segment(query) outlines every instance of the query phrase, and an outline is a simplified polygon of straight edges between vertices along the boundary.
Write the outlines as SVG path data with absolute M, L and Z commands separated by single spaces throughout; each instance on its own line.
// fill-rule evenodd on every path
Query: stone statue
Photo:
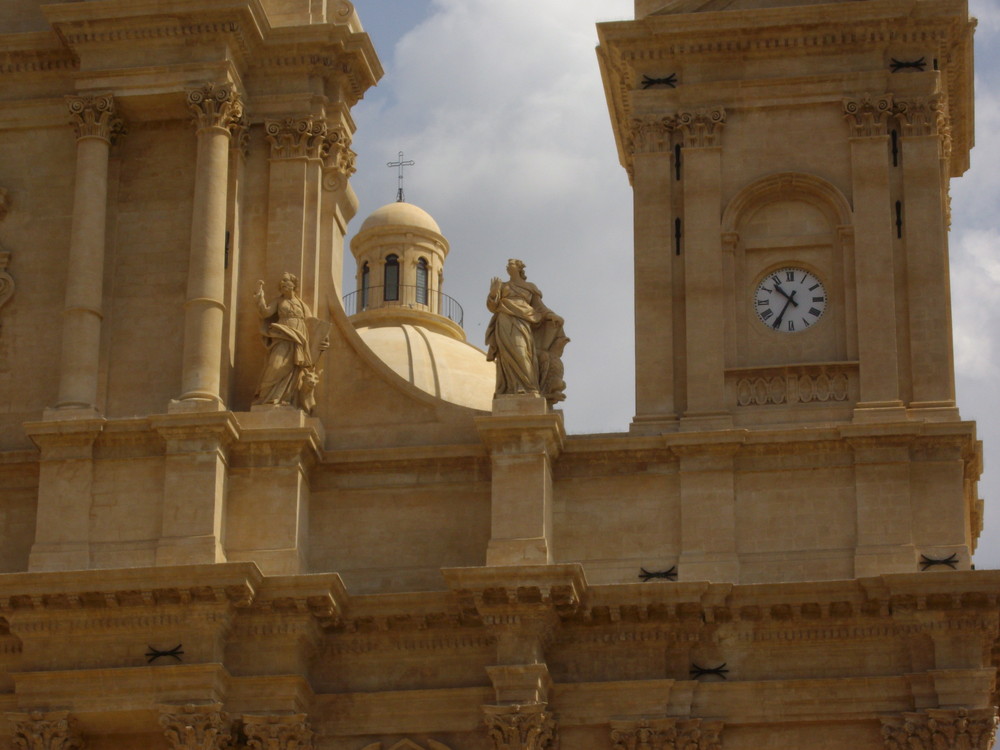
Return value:
M 278 284 L 280 295 L 268 303 L 264 295 L 264 281 L 258 281 L 254 298 L 261 321 L 261 333 L 269 354 L 252 402 L 256 405 L 292 405 L 310 414 L 315 405 L 314 391 L 322 371 L 316 368 L 319 357 L 329 346 L 328 336 L 330 324 L 313 317 L 309 308 L 297 294 L 298 280 L 294 275 L 285 272 Z
M 542 302 L 542 294 L 536 286 L 526 280 L 524 262 L 511 258 L 507 263 L 508 281 L 493 277 L 486 305 L 493 314 L 486 333 L 487 361 L 496 361 L 496 383 L 495 396 L 510 394 L 539 394 L 553 404 L 565 399 L 561 357 L 565 346 L 569 341 L 563 330 L 563 319 L 547 308 Z

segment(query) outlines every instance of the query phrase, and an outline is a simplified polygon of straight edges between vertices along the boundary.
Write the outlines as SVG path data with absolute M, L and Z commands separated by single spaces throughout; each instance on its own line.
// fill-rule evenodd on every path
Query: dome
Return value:
M 495 386 L 495 366 L 487 360 L 484 352 L 467 343 L 422 326 L 407 324 L 371 327 L 359 327 L 357 332 L 368 347 L 387 365 L 405 380 L 433 396 L 458 405 L 490 412 Z
M 394 202 L 383 206 L 377 209 L 367 217 L 360 228 L 359 233 L 385 226 L 404 226 L 428 230 L 437 234 L 441 234 L 440 228 L 436 222 L 427 212 L 415 205 L 404 202 Z

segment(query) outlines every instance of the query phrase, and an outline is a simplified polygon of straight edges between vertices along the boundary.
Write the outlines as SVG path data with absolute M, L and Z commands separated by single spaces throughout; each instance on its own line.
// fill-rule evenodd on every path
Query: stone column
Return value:
M 674 125 L 672 118 L 648 116 L 631 121 L 631 134 L 634 237 L 635 330 L 638 344 L 636 348 L 636 415 L 631 428 L 633 432 L 658 432 L 676 428 L 674 325 L 675 297 L 673 293 L 675 253 L 672 195 L 676 181 L 671 145 L 671 135 Z
M 545 702 L 519 705 L 483 705 L 484 717 L 488 733 L 494 750 L 546 750 L 557 747 L 557 725 L 552 713 L 547 711 Z
M 721 131 L 727 115 L 721 107 L 677 114 L 677 123 L 683 138 L 684 177 L 683 182 L 684 207 L 682 251 L 684 257 L 687 370 L 686 377 L 687 405 L 682 427 L 688 429 L 726 428 L 733 423 L 725 402 L 724 380 L 725 354 L 725 316 L 721 313 L 725 290 L 724 285 L 721 228 L 722 201 L 721 188 Z
M 277 279 L 284 272 L 292 273 L 299 278 L 299 295 L 315 313 L 318 309 L 320 213 L 324 161 L 330 153 L 333 137 L 323 115 L 265 121 L 265 132 L 271 148 L 269 169 L 266 278 Z
M 246 737 L 247 750 L 310 750 L 313 746 L 314 734 L 310 728 L 305 714 L 289 714 L 285 715 L 243 715 L 243 732 Z
M 170 405 L 171 412 L 221 408 L 220 389 L 225 303 L 225 241 L 228 188 L 229 148 L 232 129 L 242 120 L 243 106 L 232 85 L 207 84 L 187 92 L 187 101 L 196 121 L 197 149 L 185 320 L 182 368 L 182 396 Z
M 891 717 L 881 719 L 883 738 L 886 750 L 938 750 L 942 748 L 953 748 L 965 750 L 991 750 L 994 745 L 997 723 L 997 710 L 993 707 L 976 709 L 959 708 L 955 709 L 928 709 L 917 712 L 907 712 Z
M 894 237 L 891 198 L 889 187 L 889 153 L 887 123 L 892 113 L 892 99 L 890 94 L 844 101 L 845 116 L 850 129 L 852 200 L 854 212 L 855 262 L 858 338 L 858 353 L 860 365 L 860 400 L 855 409 L 855 420 L 905 419 L 900 398 L 896 328 L 895 284 L 893 255 Z
M 939 418 L 958 419 L 955 396 L 947 233 L 945 211 L 946 173 L 942 168 L 949 137 L 943 104 L 937 96 L 897 102 L 901 132 L 901 161 L 903 172 L 903 232 L 907 261 L 907 289 L 909 302 L 910 364 L 913 391 L 910 407 L 934 411 Z M 922 411 L 921 416 L 930 417 L 931 411 Z
M 485 560 L 488 566 L 506 565 L 542 564 L 552 562 L 552 464 L 561 452 L 565 438 L 561 413 L 550 412 L 545 399 L 537 396 L 501 396 L 494 398 L 493 416 L 476 418 L 477 429 L 491 456 L 492 474 L 491 513 L 491 536 Z
M 65 297 L 58 399 L 55 407 L 62 409 L 88 409 L 96 411 L 101 327 L 108 182 L 109 151 L 113 140 L 124 131 L 122 120 L 116 116 L 115 102 L 111 94 L 67 97 L 71 121 L 76 131 L 77 149 L 73 210 Z
M 83 750 L 85 744 L 78 730 L 75 718 L 68 711 L 31 711 L 24 713 L 8 713 L 6 716 L 12 728 L 12 744 L 15 750 Z

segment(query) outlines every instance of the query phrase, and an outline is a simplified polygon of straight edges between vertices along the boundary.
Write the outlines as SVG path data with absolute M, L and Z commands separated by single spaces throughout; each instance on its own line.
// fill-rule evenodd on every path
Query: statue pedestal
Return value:
M 487 551 L 487 566 L 506 565 L 543 564 L 552 562 L 552 462 L 561 452 L 565 440 L 562 413 L 550 410 L 544 397 L 530 395 L 513 395 L 494 398 L 492 415 L 476 419 L 477 429 L 491 456 L 492 472 L 491 538 Z

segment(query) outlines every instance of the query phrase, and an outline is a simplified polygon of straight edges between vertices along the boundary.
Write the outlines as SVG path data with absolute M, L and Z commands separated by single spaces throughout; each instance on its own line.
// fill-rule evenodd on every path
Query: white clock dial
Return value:
M 761 323 L 775 331 L 786 333 L 795 333 L 805 331 L 817 322 L 825 310 L 827 302 L 827 293 L 821 281 L 813 274 L 801 268 L 793 267 L 784 267 L 770 273 L 761 280 L 756 289 L 753 300 L 754 310 Z

